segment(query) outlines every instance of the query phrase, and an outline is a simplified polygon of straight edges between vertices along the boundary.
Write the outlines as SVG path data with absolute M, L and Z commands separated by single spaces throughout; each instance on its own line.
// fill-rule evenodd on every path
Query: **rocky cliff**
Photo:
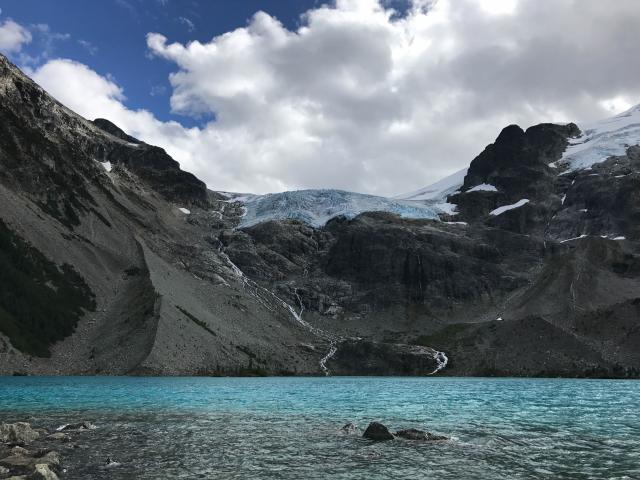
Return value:
M 345 208 L 335 215 L 287 216 L 287 206 L 310 208 L 298 195 L 251 203 L 251 208 L 264 209 L 277 202 L 278 214 L 260 211 L 243 223 L 248 199 L 211 191 L 161 149 L 133 138 L 105 118 L 90 122 L 63 107 L 0 55 L 0 374 L 96 374 L 201 375 L 332 374 L 640 376 L 640 257 L 638 253 L 640 202 L 640 148 L 632 146 L 604 161 L 577 168 L 567 154 L 585 134 L 575 125 L 541 125 L 525 130 L 510 125 L 471 164 L 458 190 L 444 188 L 449 198 L 401 201 L 331 192 L 312 194 L 328 205 L 337 198 Z

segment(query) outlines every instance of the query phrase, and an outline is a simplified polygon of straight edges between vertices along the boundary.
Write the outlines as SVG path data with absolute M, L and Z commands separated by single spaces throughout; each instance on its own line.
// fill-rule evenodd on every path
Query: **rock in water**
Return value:
M 378 422 L 371 422 L 365 431 L 362 437 L 377 441 L 392 440 L 396 437 L 392 434 L 386 426 Z
M 62 426 L 55 429 L 60 432 L 69 431 L 74 431 L 91 430 L 96 429 L 96 426 L 87 421 L 83 421 L 83 422 L 71 424 L 66 424 Z
M 56 432 L 54 433 L 49 435 L 47 438 L 54 440 L 58 440 L 64 442 L 68 442 L 72 439 L 66 433 L 60 432 Z
M 421 430 L 411 428 L 411 429 L 400 430 L 395 433 L 395 436 L 409 440 L 425 441 L 448 440 L 448 437 L 435 435 Z
M 344 434 L 353 434 L 358 433 L 359 429 L 357 425 L 351 422 L 349 422 L 340 429 L 340 432 Z
M 36 464 L 34 474 L 29 477 L 35 480 L 58 480 L 59 478 L 56 473 L 51 470 L 47 464 Z
M 4 423 L 0 425 L 0 441 L 6 443 L 13 445 L 26 445 L 39 438 L 39 433 L 31 428 L 30 424 L 25 422 L 18 422 L 13 424 L 6 424 Z

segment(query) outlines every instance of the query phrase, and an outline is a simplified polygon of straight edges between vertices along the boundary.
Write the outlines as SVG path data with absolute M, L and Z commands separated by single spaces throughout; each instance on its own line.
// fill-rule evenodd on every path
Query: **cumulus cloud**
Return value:
M 526 126 L 543 121 L 590 120 L 610 115 L 640 101 L 640 69 L 636 49 L 640 42 L 640 12 L 635 1 L 559 0 L 552 3 L 535 0 L 413 0 L 405 13 L 394 12 L 378 0 L 339 0 L 333 5 L 319 7 L 306 12 L 298 29 L 290 30 L 265 12 L 257 12 L 247 25 L 214 38 L 208 42 L 172 43 L 158 32 L 147 35 L 149 52 L 177 66 L 170 78 L 172 87 L 171 106 L 174 112 L 195 117 L 213 115 L 215 120 L 200 128 L 187 129 L 175 122 L 160 122 L 148 112 L 128 110 L 122 91 L 114 82 L 79 64 L 61 60 L 50 62 L 33 74 L 56 97 L 89 118 L 105 116 L 145 141 L 163 146 L 182 164 L 216 189 L 261 192 L 300 188 L 333 187 L 379 194 L 393 194 L 420 187 L 464 166 L 510 122 Z M 82 89 L 73 88 L 73 77 L 82 78 Z
M 0 50 L 4 53 L 12 53 L 19 52 L 24 44 L 31 42 L 32 38 L 31 34 L 28 30 L 12 20 L 8 19 L 3 22 L 0 26 Z

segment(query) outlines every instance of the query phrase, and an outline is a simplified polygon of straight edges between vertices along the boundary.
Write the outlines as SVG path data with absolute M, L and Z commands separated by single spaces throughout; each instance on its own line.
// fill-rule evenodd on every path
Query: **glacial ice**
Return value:
M 445 208 L 418 202 L 400 200 L 339 190 L 325 189 L 292 191 L 256 196 L 245 196 L 239 201 L 238 197 L 230 199 L 242 202 L 247 211 L 242 220 L 239 227 L 246 227 L 270 220 L 292 219 L 301 221 L 315 227 L 324 226 L 330 219 L 341 216 L 351 219 L 364 212 L 370 212 L 381 211 L 394 213 L 404 218 L 423 219 L 437 219 L 439 213 L 445 213 Z
M 624 154 L 628 146 L 640 144 L 640 104 L 620 114 L 610 118 L 591 123 L 577 124 L 583 133 L 579 138 L 571 139 L 569 145 L 562 157 L 556 164 L 568 164 L 571 170 L 582 169 L 589 169 L 593 164 L 601 162 L 612 156 Z

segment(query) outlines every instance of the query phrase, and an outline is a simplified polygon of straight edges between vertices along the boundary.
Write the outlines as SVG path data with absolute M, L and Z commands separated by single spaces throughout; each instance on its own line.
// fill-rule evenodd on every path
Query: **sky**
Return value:
M 393 195 L 423 187 L 464 167 L 510 123 L 525 127 L 542 122 L 591 121 L 617 114 L 640 102 L 640 3 L 636 0 L 233 0 L 0 0 L 0 50 L 58 100 L 88 119 L 107 118 L 137 138 L 164 149 L 214 190 L 261 193 L 310 188 L 336 188 L 380 195 Z

